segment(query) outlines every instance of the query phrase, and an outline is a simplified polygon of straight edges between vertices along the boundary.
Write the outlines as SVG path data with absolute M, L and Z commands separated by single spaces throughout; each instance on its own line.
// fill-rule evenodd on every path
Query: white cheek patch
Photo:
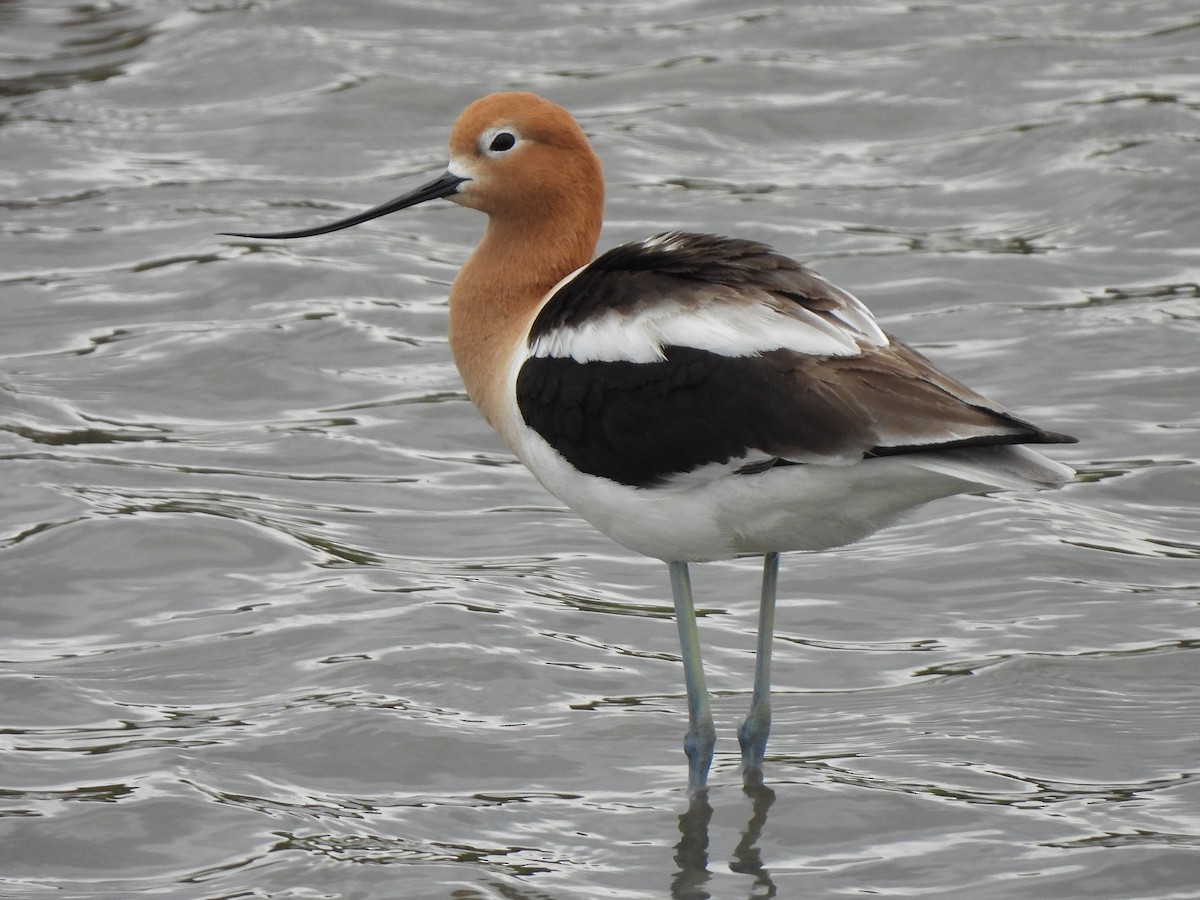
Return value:
M 448 196 L 447 199 L 461 206 L 473 207 L 474 203 L 471 197 L 473 184 L 475 180 L 474 169 L 471 163 L 458 157 L 452 157 L 447 167 L 447 173 L 463 180 L 456 192 Z
M 447 167 L 447 171 L 453 176 L 469 180 L 473 180 L 475 176 L 471 162 L 460 157 L 452 157 Z

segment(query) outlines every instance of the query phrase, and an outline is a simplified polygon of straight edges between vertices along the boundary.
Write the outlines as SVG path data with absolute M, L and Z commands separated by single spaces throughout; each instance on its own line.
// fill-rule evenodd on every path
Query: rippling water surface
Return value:
M 0 895 L 5 897 L 654 898 L 881 895 L 969 898 L 1158 898 L 1195 896 L 1200 879 L 1200 541 L 1200 223 L 1200 16 L 1194 2 L 796 3 L 751 7 L 729 0 L 592 4 L 468 2 L 116 2 L 43 4 L 0 2 L 0 411 Z M 495 88 L 535 89 L 575 111 L 605 161 L 610 188 L 605 245 L 680 226 L 764 239 L 862 296 L 890 328 L 978 389 L 1081 442 L 1054 452 L 1083 473 L 1063 492 L 952 497 L 851 548 L 784 559 L 768 792 L 742 793 L 733 731 L 750 698 L 756 562 L 710 564 L 694 571 L 720 740 L 709 803 L 687 806 L 680 742 L 686 713 L 664 566 L 620 551 L 564 510 L 515 462 L 466 401 L 444 342 L 447 285 L 482 228 L 476 215 L 439 203 L 316 240 L 278 245 L 214 236 L 217 231 L 294 227 L 341 216 L 396 195 L 444 166 L 447 127 L 465 103 Z

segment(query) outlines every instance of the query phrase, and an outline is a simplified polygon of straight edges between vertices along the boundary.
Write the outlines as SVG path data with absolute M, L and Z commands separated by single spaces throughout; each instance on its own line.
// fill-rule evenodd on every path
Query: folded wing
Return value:
M 518 405 L 524 421 L 578 470 L 628 485 L 647 487 L 713 470 L 754 471 L 782 462 L 850 464 L 868 457 L 992 445 L 1072 441 L 1016 417 L 940 371 L 918 352 L 883 333 L 865 306 L 812 271 L 758 243 L 696 234 L 671 233 L 613 249 L 579 271 L 547 300 L 534 323 L 517 383 Z

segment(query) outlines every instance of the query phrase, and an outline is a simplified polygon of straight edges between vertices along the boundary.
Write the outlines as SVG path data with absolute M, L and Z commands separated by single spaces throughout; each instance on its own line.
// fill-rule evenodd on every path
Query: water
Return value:
M 1168 898 L 1200 895 L 1198 443 L 1200 16 L 1190 2 L 744 5 L 727 0 L 598 4 L 181 2 L 0 3 L 0 305 L 0 617 L 0 897 L 701 898 L 875 894 L 962 898 Z M 1061 493 L 952 497 L 853 547 L 784 559 L 767 793 L 741 792 L 733 730 L 750 699 L 756 562 L 709 564 L 693 571 L 720 740 L 709 804 L 688 809 L 681 741 L 685 712 L 665 566 L 625 554 L 556 505 L 508 454 L 466 402 L 445 348 L 445 290 L 482 226 L 473 214 L 439 203 L 321 239 L 271 246 L 213 236 L 219 231 L 294 227 L 332 219 L 396 195 L 442 168 L 448 124 L 470 99 L 495 88 L 535 89 L 575 111 L 605 161 L 610 190 L 604 246 L 669 228 L 701 228 L 769 241 L 862 296 L 891 329 L 978 389 L 1082 443 L 1054 451 L 1084 474 Z

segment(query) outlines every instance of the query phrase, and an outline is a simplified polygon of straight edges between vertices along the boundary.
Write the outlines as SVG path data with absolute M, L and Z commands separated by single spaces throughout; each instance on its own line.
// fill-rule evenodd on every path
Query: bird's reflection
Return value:
M 708 900 L 711 896 L 705 887 L 711 876 L 708 869 L 708 828 L 714 811 L 708 801 L 707 790 L 702 790 L 691 797 L 688 809 L 679 818 L 680 837 L 674 858 L 677 868 L 671 883 L 671 897 L 675 900 Z
M 671 882 L 671 900 L 711 900 L 712 895 L 706 887 L 712 876 L 709 870 L 709 826 L 713 813 L 706 789 L 693 796 L 686 811 L 679 818 L 680 839 L 676 846 L 674 860 L 677 867 Z M 763 862 L 759 843 L 775 793 L 763 784 L 745 785 L 744 792 L 751 801 L 751 815 L 733 854 L 729 867 L 732 872 L 751 876 L 754 881 L 747 896 L 755 898 L 768 898 L 777 896 L 777 888 Z
M 733 853 L 733 860 L 730 864 L 731 871 L 752 876 L 754 880 L 750 895 L 756 898 L 776 897 L 777 890 L 769 872 L 764 865 L 758 844 L 767 820 L 768 812 L 775 799 L 774 791 L 760 783 L 743 789 L 752 802 L 751 816 Z

